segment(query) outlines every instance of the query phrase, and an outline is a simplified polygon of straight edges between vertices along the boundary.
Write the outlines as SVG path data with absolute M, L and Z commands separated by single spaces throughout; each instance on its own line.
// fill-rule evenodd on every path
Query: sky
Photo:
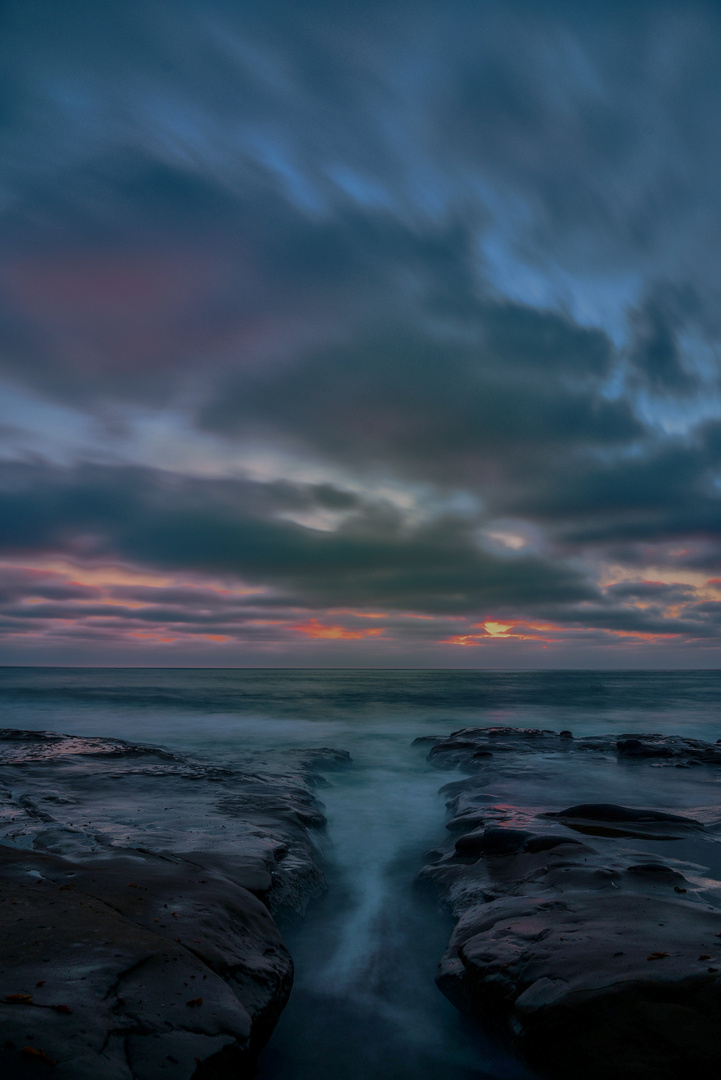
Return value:
M 245 0 L 5 0 L 0 3 L 0 662 L 5 664 L 374 667 L 718 667 L 721 622 L 721 4 L 687 2 L 562 2 Z

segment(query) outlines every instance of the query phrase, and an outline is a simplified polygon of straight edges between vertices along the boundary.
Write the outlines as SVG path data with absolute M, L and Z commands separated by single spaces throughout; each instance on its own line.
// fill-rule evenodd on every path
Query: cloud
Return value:
M 412 477 L 439 478 L 447 483 L 460 475 L 466 485 L 482 481 L 489 470 L 539 465 L 541 457 L 571 448 L 629 443 L 643 431 L 626 403 L 604 399 L 602 374 L 610 367 L 608 343 L 599 332 L 581 330 L 562 317 L 517 306 L 479 303 L 473 324 L 467 330 L 473 340 L 459 343 L 455 334 L 435 335 L 406 327 L 389 327 L 374 336 L 367 334 L 350 344 L 329 346 L 305 356 L 301 363 L 230 380 L 201 412 L 201 423 L 213 432 L 231 435 L 251 431 L 270 441 L 281 437 L 332 459 L 392 468 Z
M 639 378 L 652 392 L 682 395 L 698 388 L 699 380 L 686 368 L 678 336 L 688 318 L 699 306 L 693 295 L 678 296 L 673 289 L 661 289 L 657 287 L 653 294 L 647 297 L 633 318 L 635 334 L 629 360 Z
M 6 468 L 0 498 L 0 519 L 8 523 L 0 533 L 0 552 L 51 554 L 96 561 L 118 559 L 153 569 L 233 574 L 244 581 L 272 588 L 304 606 L 372 605 L 398 610 L 464 612 L 486 605 L 532 605 L 550 601 L 577 601 L 594 593 L 575 570 L 534 556 L 507 561 L 479 549 L 469 517 L 442 516 L 413 526 L 406 525 L 396 507 L 380 503 L 363 505 L 334 532 L 307 529 L 281 517 L 289 502 L 289 486 L 235 481 L 201 481 L 139 469 L 90 468 L 69 470 L 14 465 Z M 312 498 L 317 489 L 311 486 L 310 492 L 290 489 L 297 499 Z
M 124 4 L 9 0 L 0 42 L 0 376 L 8 415 L 0 424 L 0 552 L 15 560 L 68 560 L 85 571 L 112 565 L 154 580 L 99 583 L 18 564 L 3 580 L 3 620 L 20 635 L 52 625 L 54 634 L 152 635 L 141 641 L 234 640 L 368 649 L 463 639 L 483 650 L 579 639 L 606 645 L 614 634 L 701 641 L 716 632 L 715 600 L 700 579 L 721 567 L 718 210 L 719 13 L 715 4 L 504 4 L 367 3 L 348 10 L 323 2 Z

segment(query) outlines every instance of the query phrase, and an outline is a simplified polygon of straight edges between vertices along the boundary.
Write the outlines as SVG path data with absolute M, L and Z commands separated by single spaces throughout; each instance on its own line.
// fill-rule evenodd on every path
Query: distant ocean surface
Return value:
M 499 725 L 570 729 L 574 735 L 673 732 L 712 741 L 721 740 L 721 671 L 558 671 L 199 669 L 0 668 L 0 727 L 36 729 L 151 743 L 216 762 L 259 766 L 288 748 L 326 746 L 351 752 L 353 768 L 328 777 L 330 785 L 319 792 L 328 820 L 327 836 L 320 841 L 328 868 L 329 892 L 300 923 L 283 928 L 297 966 L 292 999 L 261 1062 L 260 1080 L 470 1080 L 529 1076 L 500 1048 L 476 1035 L 436 989 L 432 977 L 451 930 L 450 920 L 421 906 L 411 887 L 424 853 L 444 837 L 444 803 L 438 789 L 454 776 L 429 766 L 424 749 L 410 745 L 420 735 L 445 735 L 461 727 Z M 708 811 L 721 803 L 718 773 L 709 768 L 609 767 L 604 754 L 587 754 L 569 771 L 567 755 L 536 754 L 495 767 L 487 792 L 500 803 L 534 809 L 592 801 Z
M 231 743 L 256 732 L 256 725 L 266 725 L 269 736 L 283 739 L 328 737 L 334 734 L 346 737 L 352 732 L 406 730 L 411 738 L 431 727 L 440 732 L 464 725 L 509 724 L 570 728 L 584 734 L 600 731 L 675 731 L 706 738 L 721 737 L 721 671 L 553 671 L 212 669 L 0 667 L 0 704 L 6 725 L 65 729 L 69 723 L 73 732 L 160 741 L 168 745 L 208 749 L 208 740 Z

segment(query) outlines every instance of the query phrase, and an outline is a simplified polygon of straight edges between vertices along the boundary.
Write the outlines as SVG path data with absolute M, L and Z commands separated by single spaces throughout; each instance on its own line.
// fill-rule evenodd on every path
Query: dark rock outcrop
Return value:
M 56 856 L 4 847 L 0 849 L 0 1073 L 9 1078 L 21 1075 L 22 1066 L 36 1066 L 40 1051 L 54 1062 L 53 1076 L 84 1080 L 108 1076 L 153 1080 L 160 1075 L 192 1077 L 203 1062 L 209 1076 L 232 1067 L 236 1076 L 250 1076 L 254 1054 L 268 1037 L 288 996 L 292 979 L 292 963 L 267 908 L 245 888 L 219 874 L 180 859 L 162 859 L 143 853 L 117 853 L 77 863 Z
M 111 740 L 77 738 L 42 732 L 0 731 L 0 900 L 0 1075 L 16 1080 L 48 1070 L 59 1080 L 151 1080 L 164 1076 L 186 1080 L 253 1076 L 255 1056 L 269 1036 L 290 992 L 293 965 L 269 910 L 301 909 L 324 886 L 309 829 L 322 827 L 325 819 L 312 789 L 321 778 L 316 770 L 343 765 L 348 756 L 327 749 L 284 756 L 274 773 L 212 766 L 168 751 Z
M 690 817 L 649 809 L 624 807 L 615 804 L 597 803 L 576 805 L 559 811 L 544 813 L 543 817 L 559 819 L 565 826 L 579 832 L 597 836 L 673 839 L 703 828 L 702 823 Z
M 657 763 L 686 766 L 704 764 L 721 765 L 721 744 L 688 737 L 655 734 L 595 736 L 575 739 L 570 731 L 565 730 L 558 733 L 549 729 L 496 727 L 461 729 L 444 738 L 426 737 L 415 742 L 430 744 L 428 761 L 442 768 L 461 766 L 471 771 L 481 767 L 494 755 L 512 753 L 563 752 L 568 753 L 587 751 L 612 753 L 623 759 L 653 760 Z
M 497 805 L 487 791 L 499 755 L 557 752 L 564 756 L 599 746 L 602 740 L 578 740 L 543 730 L 467 729 L 432 744 L 429 757 L 437 765 L 459 766 L 472 775 L 446 785 L 452 835 L 419 874 L 420 882 L 433 884 L 458 921 L 437 976 L 440 988 L 457 1006 L 504 1035 L 528 1062 L 558 1079 L 674 1080 L 684 1074 L 710 1080 L 721 1068 L 721 890 L 705 873 L 689 871 L 688 851 L 713 850 L 716 834 L 698 818 L 658 809 L 586 802 L 541 812 Z M 640 741 L 672 753 L 647 755 L 652 765 L 668 761 L 717 763 L 712 745 L 693 740 L 644 736 Z M 473 754 L 494 745 L 494 758 L 479 770 Z M 602 747 L 617 760 L 616 740 L 608 738 Z M 654 848 L 660 841 L 670 855 L 661 861 Z

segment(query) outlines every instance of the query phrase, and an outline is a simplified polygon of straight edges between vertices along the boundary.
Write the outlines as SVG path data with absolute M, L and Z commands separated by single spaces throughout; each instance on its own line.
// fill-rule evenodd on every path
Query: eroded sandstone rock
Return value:
M 592 802 L 533 810 L 498 805 L 486 789 L 500 755 L 559 752 L 571 765 L 574 754 L 601 748 L 616 753 L 615 739 L 576 740 L 547 731 L 503 729 L 467 729 L 430 745 L 433 763 L 458 766 L 471 775 L 446 785 L 451 835 L 418 877 L 434 886 L 459 921 L 437 974 L 439 986 L 454 1003 L 510 1040 L 526 1060 L 556 1079 L 674 1080 L 684 1074 L 710 1080 L 721 1068 L 721 888 L 704 873 L 688 870 L 689 843 L 695 855 L 718 840 L 715 829 L 692 816 L 655 808 Z M 668 748 L 672 754 L 638 756 L 652 767 L 660 761 L 696 758 L 714 766 L 716 753 L 701 741 L 643 736 L 644 743 Z M 494 758 L 478 768 L 476 753 L 494 746 Z M 657 847 L 669 853 L 659 860 Z
M 290 908 L 301 911 L 309 898 L 323 888 L 323 879 L 310 830 L 323 827 L 324 817 L 313 790 L 321 778 L 316 769 L 343 765 L 348 756 L 326 749 L 284 758 L 274 772 L 219 768 L 160 749 L 111 740 L 75 738 L 52 733 L 0 731 L 0 916 L 0 1075 L 12 1080 L 49 1073 L 61 1080 L 136 1080 L 242 1077 L 253 1075 L 255 1056 L 270 1034 L 290 991 L 293 964 L 268 909 Z

